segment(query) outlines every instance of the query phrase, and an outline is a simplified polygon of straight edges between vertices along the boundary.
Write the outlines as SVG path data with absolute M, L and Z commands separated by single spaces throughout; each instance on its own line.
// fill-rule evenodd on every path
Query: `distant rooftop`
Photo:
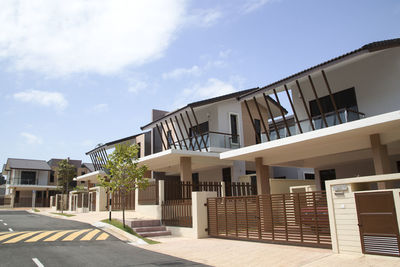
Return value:
M 14 169 L 22 169 L 41 170 L 51 170 L 51 169 L 49 165 L 46 161 L 42 160 L 23 159 L 9 158 L 8 158 L 5 170 Z

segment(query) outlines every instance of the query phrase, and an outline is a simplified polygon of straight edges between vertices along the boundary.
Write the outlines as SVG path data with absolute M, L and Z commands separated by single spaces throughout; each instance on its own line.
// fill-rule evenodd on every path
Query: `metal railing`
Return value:
M 170 145 L 170 148 L 175 146 L 177 148 L 187 149 L 190 150 L 200 150 L 206 147 L 208 148 L 213 147 L 220 148 L 233 149 L 240 148 L 240 140 L 239 135 L 234 135 L 227 133 L 217 132 L 213 131 L 209 131 L 204 133 L 199 134 L 197 133 L 196 137 L 191 137 L 181 140 Z
M 38 179 L 30 179 L 18 178 L 14 178 L 8 181 L 9 186 L 10 185 L 38 185 Z
M 356 110 L 345 108 L 338 110 L 339 115 L 343 123 L 349 122 L 361 119 L 365 117 L 365 114 Z M 328 127 L 340 124 L 338 117 L 335 111 L 324 114 Z M 322 115 L 318 115 L 313 117 L 312 118 L 313 125 L 315 130 L 319 129 L 326 128 L 326 126 L 323 120 Z M 299 121 L 301 129 L 302 129 L 303 133 L 312 131 L 312 128 L 308 119 Z M 290 136 L 284 124 L 278 127 L 279 134 L 280 138 L 284 138 Z M 295 123 L 288 126 L 291 135 L 296 135 L 301 133 L 298 125 Z M 275 129 L 270 129 L 270 139 L 273 140 L 279 139 Z M 261 141 L 266 142 L 268 141 L 265 133 L 261 133 Z

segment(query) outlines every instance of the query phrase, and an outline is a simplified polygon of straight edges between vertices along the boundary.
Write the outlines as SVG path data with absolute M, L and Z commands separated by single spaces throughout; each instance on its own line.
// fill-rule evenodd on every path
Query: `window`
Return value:
M 238 115 L 236 114 L 230 114 L 230 124 L 232 139 L 232 143 L 237 144 L 239 140 L 238 139 Z
M 254 119 L 255 131 L 256 131 L 255 133 L 256 137 L 255 135 L 256 144 L 261 143 L 261 127 L 260 120 L 258 119 Z
M 141 156 L 141 143 L 139 142 L 137 143 L 138 149 L 137 158 L 140 158 Z
M 358 111 L 357 101 L 354 87 L 332 94 L 336 104 L 338 110 L 345 109 L 353 110 L 354 111 Z M 333 125 L 338 124 L 336 115 L 335 110 L 333 104 L 329 95 L 319 98 L 323 113 L 325 113 L 326 119 L 329 127 Z M 317 117 L 321 115 L 318 105 L 317 100 L 313 100 L 309 102 L 311 115 L 313 117 Z M 356 120 L 359 119 L 359 114 L 352 112 L 347 112 L 347 119 L 344 113 L 340 114 L 343 122 Z M 320 117 L 319 119 L 314 119 L 316 125 L 314 126 L 318 129 L 325 127 L 325 125 Z
M 336 179 L 336 176 L 335 169 L 330 169 L 326 170 L 321 170 L 320 172 L 320 176 L 321 190 L 326 190 L 325 185 L 325 181 L 330 180 Z
M 50 183 L 54 183 L 54 171 L 51 171 L 50 174 Z
M 82 170 L 81 175 L 85 175 L 86 173 L 87 172 L 83 171 Z
M 168 130 L 167 133 L 167 139 L 168 149 L 170 149 L 173 143 L 172 135 L 171 130 Z
M 36 172 L 32 171 L 22 171 L 21 174 L 21 184 L 26 184 L 31 185 L 36 184 Z
M 315 174 L 313 173 L 304 173 L 304 179 L 307 180 L 314 180 L 315 178 Z

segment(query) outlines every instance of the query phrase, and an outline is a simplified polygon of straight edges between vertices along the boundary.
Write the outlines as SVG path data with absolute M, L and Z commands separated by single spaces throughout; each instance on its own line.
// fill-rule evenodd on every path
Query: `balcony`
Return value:
M 12 178 L 11 181 L 9 179 L 7 182 L 8 185 L 45 185 L 47 184 L 42 184 L 38 182 L 38 179 L 34 179 L 18 178 Z
M 239 135 L 233 135 L 228 133 L 224 133 L 218 132 L 211 131 L 200 134 L 194 137 L 187 138 L 174 143 L 170 148 L 184 149 L 191 150 L 201 150 L 206 148 L 212 148 L 233 149 L 240 148 L 240 140 Z
M 326 127 L 321 115 L 315 116 L 311 119 L 315 130 L 321 129 L 340 124 L 339 120 L 335 111 L 325 114 L 326 121 L 328 126 Z M 339 115 L 343 123 L 349 122 L 361 119 L 365 117 L 365 114 L 356 110 L 357 108 L 356 106 L 355 109 L 350 109 L 346 108 L 338 110 Z M 306 120 L 301 120 L 300 125 L 303 133 L 312 131 L 313 130 L 308 119 Z M 293 120 L 288 126 L 291 135 L 296 135 L 301 133 L 296 122 Z M 290 136 L 285 126 L 285 125 L 280 124 L 278 128 L 280 138 L 284 138 Z M 271 141 L 274 140 L 279 139 L 276 132 L 274 128 L 270 124 L 270 137 Z M 261 136 L 261 141 L 266 142 L 268 141 L 264 132 Z

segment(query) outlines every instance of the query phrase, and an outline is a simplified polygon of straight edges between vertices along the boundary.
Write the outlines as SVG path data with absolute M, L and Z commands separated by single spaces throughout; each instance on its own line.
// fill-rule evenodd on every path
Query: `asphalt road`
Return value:
M 174 257 L 145 250 L 125 243 L 112 236 L 107 234 L 91 225 L 74 221 L 53 218 L 37 214 L 32 214 L 25 211 L 0 211 L 0 266 L 121 266 L 205 266 L 197 263 Z

